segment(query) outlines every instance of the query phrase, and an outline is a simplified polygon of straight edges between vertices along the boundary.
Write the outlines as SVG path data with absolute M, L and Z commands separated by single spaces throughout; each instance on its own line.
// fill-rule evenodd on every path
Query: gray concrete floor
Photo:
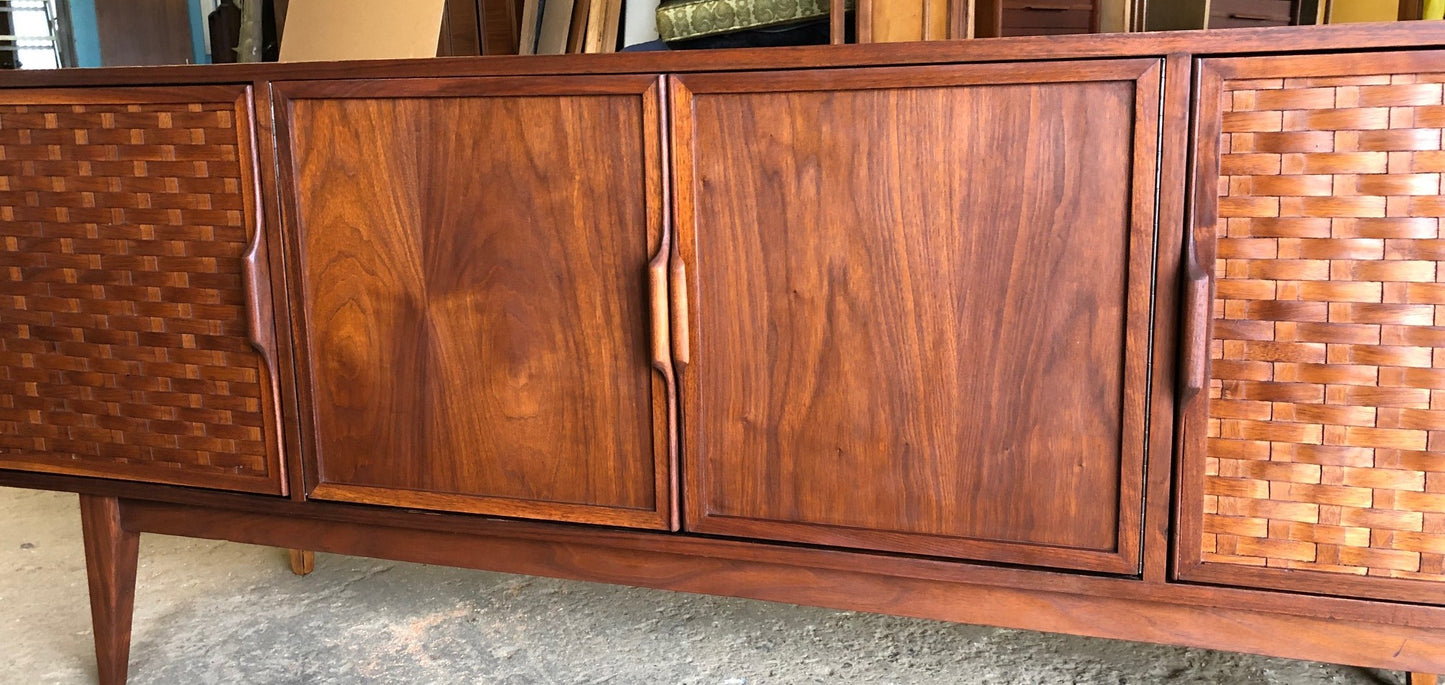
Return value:
M 1215 652 L 958 625 L 938 622 L 318 554 L 316 572 L 306 578 L 292 576 L 280 549 L 143 535 L 131 663 L 132 684 L 448 683 L 565 683 L 743 685 L 771 683 L 1185 684 L 1256 683 L 1381 685 L 1403 682 L 1397 673 Z M 95 677 L 76 496 L 0 488 L 0 683 L 92 683 Z

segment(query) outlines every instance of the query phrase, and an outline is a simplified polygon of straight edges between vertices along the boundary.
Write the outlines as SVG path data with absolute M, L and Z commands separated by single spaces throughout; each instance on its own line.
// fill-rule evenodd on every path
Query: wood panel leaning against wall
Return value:
M 95 0 L 95 16 L 103 65 L 110 66 L 190 64 L 193 60 L 191 26 L 188 0 Z
M 445 0 L 436 56 L 465 56 L 517 54 L 519 39 L 518 35 L 521 0 Z M 284 40 L 285 22 L 292 0 L 274 0 L 278 38 Z M 347 11 L 364 11 L 353 8 Z M 309 0 L 293 0 L 297 3 Z

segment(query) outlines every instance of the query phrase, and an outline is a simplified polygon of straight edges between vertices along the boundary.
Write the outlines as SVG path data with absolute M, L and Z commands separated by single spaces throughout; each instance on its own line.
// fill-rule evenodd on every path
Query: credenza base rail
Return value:
M 1406 606 L 1386 624 L 1359 618 L 1364 603 L 1347 600 L 1318 600 L 1338 605 L 1312 615 L 1242 608 L 1247 593 L 1250 606 L 1268 606 L 1268 593 L 1183 586 L 1142 587 L 1134 579 L 1080 578 L 1027 570 L 945 564 L 952 578 L 939 578 L 930 561 L 739 541 L 701 538 L 657 540 L 654 533 L 581 531 L 572 526 L 427 515 L 414 520 L 398 515 L 383 516 L 356 506 L 305 507 L 306 516 L 81 495 L 102 682 L 121 682 L 106 674 L 121 668 L 128 649 L 138 533 L 157 533 L 492 571 L 534 575 L 1079 635 L 1254 653 L 1262 655 L 1427 673 L 1445 672 L 1445 629 L 1431 613 L 1412 616 Z

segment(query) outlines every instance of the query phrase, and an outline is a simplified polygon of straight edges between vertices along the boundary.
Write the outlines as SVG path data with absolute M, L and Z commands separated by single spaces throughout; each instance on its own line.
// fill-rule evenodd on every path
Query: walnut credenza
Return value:
M 124 681 L 139 532 L 160 533 L 1437 673 L 1445 669 L 1445 284 L 1444 25 L 1406 24 L 689 53 L 5 73 L 0 98 L 0 484 L 80 492 L 101 680 Z

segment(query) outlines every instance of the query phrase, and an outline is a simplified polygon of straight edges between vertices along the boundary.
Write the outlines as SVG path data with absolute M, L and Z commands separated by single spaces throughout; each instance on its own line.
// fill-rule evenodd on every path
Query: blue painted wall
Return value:
M 72 33 L 74 40 L 78 66 L 83 67 L 97 67 L 102 66 L 94 0 L 67 0 L 70 12 Z
M 197 64 L 210 64 L 209 47 L 206 43 L 205 24 L 208 18 L 202 7 L 202 0 L 190 0 L 189 9 L 193 55 L 193 62 Z

